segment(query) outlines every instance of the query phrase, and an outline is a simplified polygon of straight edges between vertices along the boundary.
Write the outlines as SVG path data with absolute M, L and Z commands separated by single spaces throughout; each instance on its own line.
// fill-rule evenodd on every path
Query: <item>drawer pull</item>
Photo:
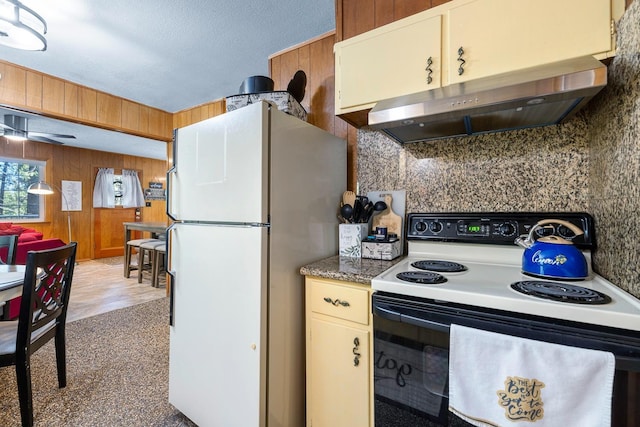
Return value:
M 427 84 L 431 84 L 433 80 L 431 74 L 432 76 L 433 71 L 431 67 L 433 63 L 432 57 L 429 57 L 427 60 L 427 66 L 425 70 L 428 72 L 427 77 Z
M 345 301 L 342 301 L 339 299 L 332 300 L 330 297 L 324 297 L 324 301 L 333 305 L 336 306 L 340 305 L 344 307 L 348 307 L 350 306 L 349 302 Z
M 361 356 L 362 355 L 358 352 L 359 348 L 359 338 L 357 337 L 355 337 L 353 341 L 354 345 L 354 347 L 352 350 L 353 354 L 355 355 L 354 360 L 354 366 L 358 366 L 359 364 L 359 359 Z

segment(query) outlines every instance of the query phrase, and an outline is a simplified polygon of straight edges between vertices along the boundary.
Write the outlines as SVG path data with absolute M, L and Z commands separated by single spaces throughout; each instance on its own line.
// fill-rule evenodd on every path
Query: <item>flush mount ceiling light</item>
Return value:
M 26 50 L 43 51 L 48 47 L 44 35 L 47 31 L 46 22 L 40 15 L 17 0 L 0 0 L 0 44 L 14 48 Z

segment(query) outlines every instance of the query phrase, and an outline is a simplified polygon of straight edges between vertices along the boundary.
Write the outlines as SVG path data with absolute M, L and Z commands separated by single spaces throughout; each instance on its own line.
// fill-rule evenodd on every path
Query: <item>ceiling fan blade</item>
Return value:
M 29 140 L 41 142 L 55 144 L 59 145 L 63 145 L 64 143 L 53 139 L 42 136 L 35 136 L 30 133 L 28 138 Z
M 50 133 L 42 132 L 34 132 L 30 131 L 28 132 L 29 138 L 34 139 L 30 137 L 41 137 L 48 138 L 46 137 L 59 138 L 68 138 L 75 139 L 75 135 L 59 134 Z

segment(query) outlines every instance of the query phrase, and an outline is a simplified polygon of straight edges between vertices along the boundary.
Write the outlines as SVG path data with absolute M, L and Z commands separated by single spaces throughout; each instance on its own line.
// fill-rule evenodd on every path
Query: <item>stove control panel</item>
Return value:
M 536 230 L 536 237 L 555 234 L 571 241 L 579 247 L 586 249 L 595 249 L 595 232 L 593 218 L 586 213 L 548 212 L 515 212 L 511 213 L 409 213 L 407 219 L 407 240 L 432 240 L 464 242 L 486 244 L 507 244 L 512 245 L 517 237 L 528 234 L 533 226 L 539 221 L 549 219 L 557 219 L 567 221 L 584 230 L 584 235 L 577 236 L 566 227 L 560 224 L 552 224 Z

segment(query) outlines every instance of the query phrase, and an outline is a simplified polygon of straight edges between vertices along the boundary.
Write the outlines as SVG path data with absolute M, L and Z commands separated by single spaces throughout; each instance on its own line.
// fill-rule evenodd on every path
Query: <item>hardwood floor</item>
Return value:
M 128 279 L 123 276 L 123 256 L 118 257 L 104 258 L 79 262 L 75 267 L 67 318 L 68 322 L 122 308 L 166 297 L 165 283 L 162 279 L 159 288 L 155 288 L 150 285 L 150 280 L 148 275 L 143 276 L 143 283 L 138 283 L 136 273 L 132 272 L 132 277 Z

